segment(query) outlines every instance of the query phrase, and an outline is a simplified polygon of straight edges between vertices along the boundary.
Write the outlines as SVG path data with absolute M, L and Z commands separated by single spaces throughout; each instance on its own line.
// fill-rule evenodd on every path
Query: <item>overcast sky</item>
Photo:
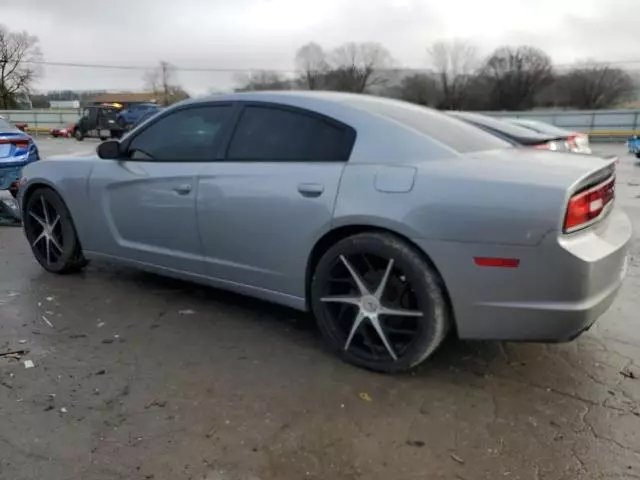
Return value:
M 433 41 L 459 38 L 473 41 L 485 53 L 502 44 L 528 44 L 543 48 L 558 64 L 586 58 L 611 61 L 640 59 L 638 44 L 640 0 L 231 0 L 110 0 L 101 2 L 84 0 L 0 0 L 0 22 L 13 30 L 26 30 L 39 37 L 45 61 L 58 62 L 151 66 L 164 59 L 180 67 L 221 68 L 262 68 L 291 70 L 296 49 L 311 40 L 329 49 L 347 41 L 375 41 L 384 44 L 402 66 L 419 68 L 429 67 L 425 49 Z M 138 90 L 142 88 L 142 71 L 95 69 L 47 66 L 37 86 L 41 89 L 119 89 Z M 192 93 L 228 88 L 234 74 L 179 72 L 179 80 Z

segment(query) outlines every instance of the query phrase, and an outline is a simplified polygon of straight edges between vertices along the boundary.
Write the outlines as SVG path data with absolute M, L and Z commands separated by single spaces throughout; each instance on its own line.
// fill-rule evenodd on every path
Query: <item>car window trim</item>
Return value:
M 325 163 L 348 163 L 351 157 L 357 138 L 357 131 L 352 127 L 334 118 L 315 111 L 304 108 L 276 102 L 270 101 L 247 100 L 247 101 L 237 101 L 238 110 L 234 120 L 234 125 L 230 130 L 222 152 L 222 161 L 230 163 L 314 163 L 318 164 Z M 340 130 L 343 135 L 343 141 L 350 144 L 346 160 L 289 160 L 280 158 L 266 159 L 229 159 L 229 153 L 230 147 L 247 107 L 259 107 L 285 111 L 310 117 L 325 123 Z
M 234 101 L 226 101 L 224 102 L 202 102 L 185 105 L 174 109 L 169 109 L 155 114 L 150 122 L 145 122 L 143 127 L 121 142 L 121 148 L 126 151 L 128 155 L 121 158 L 121 160 L 131 162 L 154 163 L 209 163 L 220 160 L 221 148 L 227 138 L 228 131 L 236 120 L 236 115 L 238 107 Z M 152 157 L 148 159 L 131 159 L 129 149 L 131 144 L 138 136 L 164 118 L 170 115 L 178 113 L 185 110 L 205 108 L 209 108 L 213 107 L 231 107 L 228 117 L 221 127 L 221 131 L 212 144 L 212 159 L 188 160 L 181 160 L 177 159 L 165 160 L 157 159 Z

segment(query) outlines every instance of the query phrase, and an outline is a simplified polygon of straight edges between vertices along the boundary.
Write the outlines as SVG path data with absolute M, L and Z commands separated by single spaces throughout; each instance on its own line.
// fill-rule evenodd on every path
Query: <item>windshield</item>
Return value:
M 357 97 L 346 100 L 347 103 L 359 108 L 394 120 L 432 138 L 459 153 L 467 153 L 513 147 L 510 143 L 480 129 L 450 117 L 436 110 L 404 102 L 387 99 L 380 99 L 368 97 Z

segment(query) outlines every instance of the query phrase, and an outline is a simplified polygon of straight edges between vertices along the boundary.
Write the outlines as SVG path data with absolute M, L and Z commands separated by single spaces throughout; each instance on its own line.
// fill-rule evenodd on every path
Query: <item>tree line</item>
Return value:
M 472 43 L 462 41 L 436 42 L 426 49 L 428 67 L 420 71 L 403 69 L 383 45 L 373 42 L 351 42 L 329 50 L 312 41 L 297 50 L 294 60 L 296 75 L 292 78 L 276 71 L 256 71 L 238 78 L 237 91 L 287 89 L 330 90 L 384 95 L 442 109 L 477 110 L 519 110 L 540 107 L 558 107 L 588 109 L 616 107 L 636 94 L 633 77 L 623 69 L 600 63 L 584 63 L 565 69 L 554 66 L 549 56 L 540 49 L 530 46 L 504 46 L 483 57 Z M 25 32 L 12 32 L 0 24 L 0 109 L 16 108 L 24 96 L 31 93 L 35 81 L 41 73 L 38 67 L 43 62 L 38 38 Z M 145 88 L 157 95 L 161 104 L 169 104 L 187 97 L 187 93 L 176 80 L 176 67 L 163 61 L 155 68 L 146 72 L 143 77 Z
M 611 108 L 633 98 L 636 92 L 633 77 L 623 69 L 600 63 L 579 63 L 570 68 L 562 69 L 554 66 L 550 58 L 544 51 L 532 46 L 502 46 L 483 58 L 473 44 L 464 41 L 436 42 L 427 49 L 428 69 L 408 72 L 400 67 L 386 48 L 378 43 L 349 43 L 328 51 L 315 42 L 300 47 L 295 56 L 296 76 L 290 79 L 278 72 L 260 71 L 238 78 L 237 91 L 287 89 L 330 90 L 384 95 L 442 109 L 473 110 L 523 110 L 538 107 L 553 107 L 587 109 Z

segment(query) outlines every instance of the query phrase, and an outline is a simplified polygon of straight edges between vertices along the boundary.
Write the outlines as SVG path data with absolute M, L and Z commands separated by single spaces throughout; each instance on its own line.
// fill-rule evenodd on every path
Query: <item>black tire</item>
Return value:
M 84 135 L 80 129 L 76 129 L 74 132 L 74 136 L 77 141 L 83 141 L 84 137 Z
M 435 351 L 445 338 L 452 322 L 450 311 L 439 275 L 419 251 L 397 236 L 386 233 L 370 232 L 352 236 L 338 242 L 323 255 L 314 272 L 311 283 L 311 306 L 322 334 L 329 347 L 347 362 L 371 370 L 388 373 L 405 371 L 420 364 Z M 394 359 L 370 320 L 365 319 L 354 335 L 351 345 L 346 349 L 347 339 L 360 307 L 346 304 L 347 312 L 336 313 L 335 308 L 345 308 L 345 303 L 328 303 L 320 299 L 328 296 L 357 294 L 354 284 L 347 286 L 350 277 L 341 256 L 345 257 L 359 273 L 370 292 L 374 292 L 384 275 L 385 267 L 393 258 L 393 266 L 390 271 L 388 286 L 395 282 L 393 288 L 388 287 L 382 294 L 380 305 L 417 312 L 422 312 L 422 316 L 412 317 L 414 323 L 409 323 L 409 316 L 380 315 L 380 324 L 397 359 Z M 364 262 L 374 274 L 362 274 L 363 268 L 357 269 L 356 260 L 361 257 L 369 257 L 370 261 Z M 348 274 L 342 279 L 333 276 L 341 267 Z M 397 300 L 390 300 L 392 290 L 399 291 Z M 350 291 L 334 292 L 329 290 L 346 288 Z M 380 258 L 378 269 L 372 262 Z M 404 341 L 402 335 L 408 337 Z M 357 337 L 360 343 L 358 348 Z
M 100 141 L 104 141 L 103 142 L 109 139 L 109 137 L 100 137 Z
M 23 227 L 29 244 L 36 259 L 44 269 L 52 273 L 63 274 L 77 272 L 86 266 L 88 262 L 83 255 L 74 224 L 69 211 L 61 197 L 50 188 L 44 187 L 36 190 L 29 196 L 23 212 Z M 56 224 L 51 231 L 60 249 L 43 237 L 38 240 L 44 230 L 41 221 L 45 221 L 50 224 Z M 49 249 L 47 252 L 47 244 L 49 244 Z M 58 216 L 59 220 L 54 222 Z

